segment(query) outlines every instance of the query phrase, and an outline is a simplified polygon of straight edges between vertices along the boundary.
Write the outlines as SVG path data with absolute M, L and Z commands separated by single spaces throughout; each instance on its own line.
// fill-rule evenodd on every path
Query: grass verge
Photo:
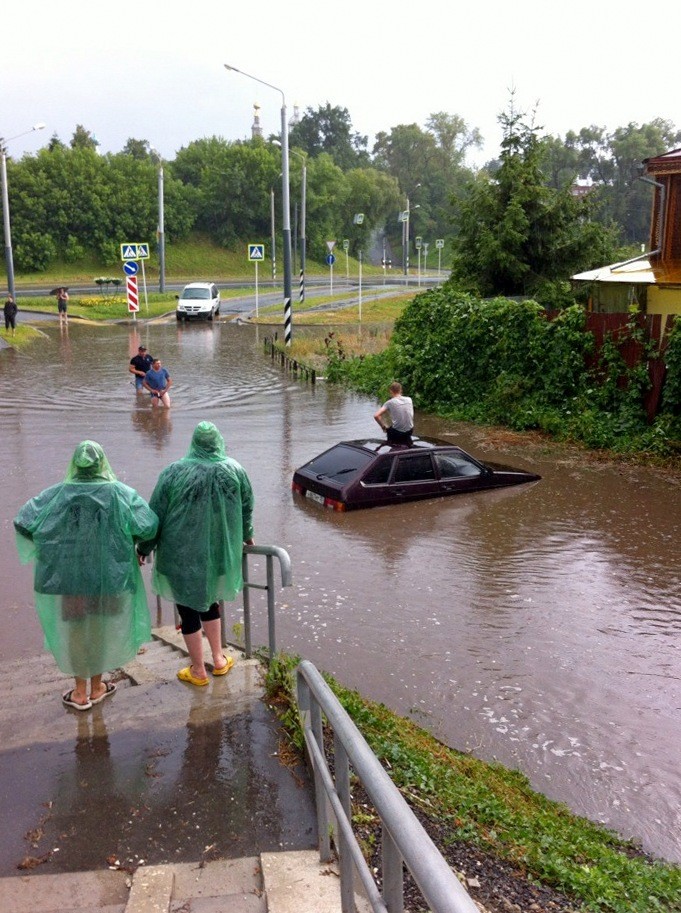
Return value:
M 45 335 L 32 326 L 27 326 L 19 324 L 18 322 L 15 335 L 11 335 L 11 331 L 0 329 L 0 337 L 8 343 L 10 347 L 20 350 L 29 346 Z
M 101 295 L 96 293 L 88 296 L 71 295 L 68 306 L 69 316 L 76 316 L 97 321 L 131 319 L 131 314 L 128 310 L 126 298 L 123 293 L 112 295 Z M 175 312 L 177 301 L 175 292 L 162 293 L 149 293 L 145 302 L 144 296 L 140 294 L 140 304 L 139 317 L 144 319 L 158 317 Z M 20 304 L 20 313 L 35 311 L 57 313 L 55 299 L 43 297 L 21 297 Z M 249 289 L 228 289 L 220 292 L 222 300 L 249 295 Z
M 324 677 L 411 807 L 437 820 L 441 852 L 447 857 L 448 844 L 467 842 L 509 863 L 529 881 L 547 885 L 567 896 L 583 909 L 603 913 L 670 913 L 681 909 L 681 868 L 649 858 L 634 844 L 581 817 L 575 816 L 565 807 L 532 790 L 525 776 L 496 764 L 488 764 L 447 747 L 408 720 L 338 684 L 329 676 Z M 298 659 L 282 654 L 268 666 L 267 692 L 294 744 L 300 749 L 303 742 L 295 707 L 293 671 Z

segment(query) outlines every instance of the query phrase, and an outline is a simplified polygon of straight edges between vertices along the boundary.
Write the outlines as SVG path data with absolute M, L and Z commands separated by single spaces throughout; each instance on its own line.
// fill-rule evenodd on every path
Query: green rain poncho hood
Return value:
M 194 432 L 187 456 L 169 465 L 161 474 L 149 503 L 159 518 L 158 537 L 139 548 L 144 554 L 156 549 L 152 581 L 153 590 L 163 597 L 199 611 L 206 611 L 212 603 L 222 600 L 233 600 L 243 587 L 242 566 L 243 543 L 252 537 L 253 492 L 247 474 L 240 464 L 226 455 L 224 440 L 216 426 L 209 422 L 201 422 Z
M 75 450 L 64 481 L 45 490 L 23 506 L 14 521 L 21 563 L 35 562 L 34 583 L 35 602 L 47 647 L 54 655 L 60 669 L 67 674 L 87 678 L 118 667 L 134 657 L 139 646 L 150 639 L 150 622 L 145 590 L 135 553 L 135 543 L 156 535 L 158 519 L 143 499 L 132 489 L 117 480 L 100 445 L 91 441 L 83 441 Z

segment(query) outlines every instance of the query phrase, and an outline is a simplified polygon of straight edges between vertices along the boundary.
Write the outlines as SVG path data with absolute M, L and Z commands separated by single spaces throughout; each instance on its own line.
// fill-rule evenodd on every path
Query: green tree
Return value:
M 87 130 L 81 125 L 77 125 L 74 133 L 72 137 L 70 145 L 72 149 L 90 149 L 96 151 L 98 143 L 95 137 L 91 132 Z
M 403 194 L 399 209 L 404 210 L 408 197 L 411 211 L 410 222 L 413 236 L 420 235 L 426 240 L 452 236 L 454 211 L 451 198 L 461 196 L 463 189 L 472 179 L 472 171 L 464 165 L 467 152 L 481 142 L 479 131 L 468 127 L 460 116 L 438 112 L 429 116 L 426 131 L 416 124 L 399 125 L 377 135 L 373 151 L 375 166 L 393 176 L 398 182 Z M 400 243 L 400 227 L 396 218 L 388 223 L 388 233 L 394 243 Z
M 260 139 L 232 142 L 216 137 L 196 141 L 179 151 L 172 165 L 173 175 L 194 189 L 196 210 L 196 228 L 207 233 L 225 247 L 247 238 L 256 239 L 269 237 L 270 211 L 270 188 L 277 184 L 280 171 L 280 151 Z
M 148 140 L 141 140 L 133 138 L 129 138 L 123 148 L 122 153 L 139 160 L 144 160 L 149 158 L 151 154 L 151 147 Z
M 652 189 L 639 179 L 642 160 L 676 147 L 681 141 L 681 134 L 670 121 L 658 118 L 646 124 L 630 123 L 609 133 L 603 128 L 592 125 L 575 132 L 569 130 L 564 139 L 549 136 L 542 140 L 543 152 L 543 171 L 550 187 L 559 188 L 570 186 L 577 178 L 588 179 L 593 182 L 590 192 L 593 218 L 608 227 L 614 223 L 619 226 L 621 240 L 626 243 L 646 243 L 649 237 Z
M 298 123 L 290 129 L 290 143 L 306 152 L 311 157 L 315 157 L 326 152 L 335 164 L 344 171 L 369 164 L 367 149 L 368 138 L 353 130 L 350 115 L 347 109 L 339 106 L 331 106 L 328 102 L 315 110 L 308 107 Z
M 400 208 L 400 192 L 396 179 L 374 168 L 356 168 L 345 173 L 346 190 L 344 195 L 345 201 L 340 208 L 343 236 L 350 241 L 351 251 L 356 255 L 359 250 L 368 251 L 371 237 L 374 231 L 383 227 L 387 219 Z M 362 224 L 356 224 L 353 217 L 358 213 L 362 213 L 364 217 Z
M 459 234 L 455 241 L 455 261 L 451 278 L 463 287 L 484 295 L 533 296 L 554 304 L 556 291 L 573 273 L 607 261 L 615 252 L 612 232 L 589 220 L 589 202 L 575 198 L 567 189 L 557 190 L 547 185 L 542 168 L 543 150 L 538 127 L 525 119 L 525 114 L 516 110 L 513 97 L 508 110 L 499 117 L 504 132 L 500 157 L 500 166 L 493 179 L 483 173 L 472 184 L 469 195 L 460 206 Z

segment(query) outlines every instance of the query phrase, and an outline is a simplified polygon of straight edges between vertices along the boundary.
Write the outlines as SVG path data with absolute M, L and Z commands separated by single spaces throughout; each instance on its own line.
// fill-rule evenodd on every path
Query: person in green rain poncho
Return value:
M 34 581 L 35 604 L 47 646 L 62 672 L 75 677 L 75 687 L 62 695 L 64 705 L 83 712 L 114 693 L 115 683 L 102 681 L 102 675 L 133 659 L 140 645 L 151 639 L 150 620 L 145 589 L 134 545 L 157 534 L 158 519 L 146 502 L 131 488 L 117 480 L 100 444 L 86 439 L 76 447 L 64 481 L 45 490 L 22 506 L 14 522 L 21 563 L 35 562 Z
M 233 600 L 243 588 L 242 567 L 243 545 L 254 544 L 252 519 L 254 502 L 251 484 L 243 466 L 226 455 L 224 438 L 212 422 L 202 422 L 196 427 L 187 456 L 171 464 L 161 472 L 149 504 L 159 518 L 159 534 L 152 540 L 137 546 L 141 564 L 152 550 L 156 550 L 151 586 L 157 594 L 175 602 L 181 621 L 181 628 L 191 663 L 177 673 L 179 680 L 198 686 L 208 685 L 203 653 L 202 628 L 208 641 L 213 657 L 213 675 L 226 675 L 234 661 L 223 654 L 218 601 Z

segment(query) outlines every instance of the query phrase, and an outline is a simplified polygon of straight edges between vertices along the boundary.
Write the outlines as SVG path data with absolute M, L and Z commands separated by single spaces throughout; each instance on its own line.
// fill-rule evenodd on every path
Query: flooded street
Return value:
M 202 418 L 214 421 L 225 436 L 229 453 L 248 470 L 256 495 L 256 543 L 282 546 L 291 554 L 295 586 L 278 593 L 278 646 L 309 659 L 346 684 L 408 716 L 457 749 L 522 770 L 536 788 L 580 813 L 640 840 L 647 850 L 681 863 L 681 733 L 681 574 L 677 555 L 681 518 L 681 487 L 642 468 L 606 467 L 555 453 L 492 447 L 481 430 L 417 416 L 417 432 L 454 440 L 476 456 L 535 469 L 544 477 L 535 485 L 342 515 L 291 498 L 292 470 L 338 440 L 376 435 L 372 400 L 319 384 L 315 389 L 288 378 L 262 354 L 263 329 L 228 324 L 179 326 L 93 327 L 72 322 L 66 332 L 55 324 L 40 324 L 48 339 L 23 353 L 0 352 L 0 459 L 4 470 L 0 512 L 0 589 L 4 619 L 1 658 L 39 654 L 43 642 L 32 604 L 31 569 L 18 565 L 11 520 L 24 501 L 63 478 L 75 445 L 85 437 L 100 441 L 118 478 L 149 498 L 161 468 L 186 453 L 193 428 Z M 173 409 L 151 411 L 147 398 L 135 393 L 126 367 L 140 340 L 166 365 L 173 379 Z M 258 643 L 266 643 L 266 618 L 254 596 Z M 172 620 L 172 606 L 164 605 L 165 621 Z

